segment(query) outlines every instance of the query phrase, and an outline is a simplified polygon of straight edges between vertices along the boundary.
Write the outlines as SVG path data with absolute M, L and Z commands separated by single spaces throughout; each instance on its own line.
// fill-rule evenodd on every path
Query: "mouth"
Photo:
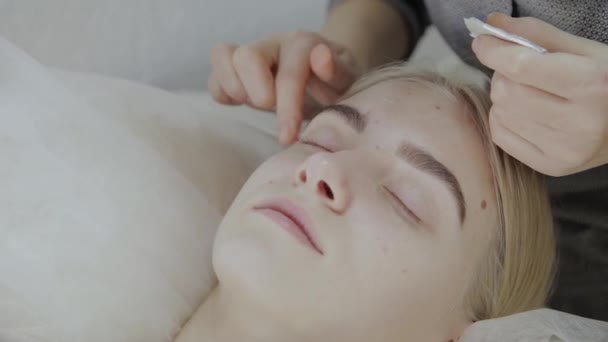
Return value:
M 273 221 L 278 225 L 289 233 L 299 241 L 309 248 L 321 255 L 325 255 L 319 246 L 313 232 L 312 223 L 308 214 L 304 209 L 288 199 L 281 198 L 266 202 L 253 208 L 255 210 Z

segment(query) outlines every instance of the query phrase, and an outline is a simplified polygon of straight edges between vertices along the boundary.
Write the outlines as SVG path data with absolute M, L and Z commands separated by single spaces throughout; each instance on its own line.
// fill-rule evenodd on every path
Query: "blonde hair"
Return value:
M 556 239 L 547 192 L 541 175 L 512 157 L 493 144 L 490 133 L 488 113 L 491 105 L 488 93 L 482 88 L 443 76 L 435 72 L 392 64 L 369 73 L 357 81 L 343 97 L 347 98 L 378 83 L 391 80 L 411 82 L 437 91 L 456 100 L 463 105 L 474 123 L 485 148 L 493 177 L 497 207 L 497 227 L 493 238 L 463 298 L 463 303 L 468 319 L 475 321 L 500 317 L 541 307 L 544 305 L 549 295 L 555 274 L 556 254 Z

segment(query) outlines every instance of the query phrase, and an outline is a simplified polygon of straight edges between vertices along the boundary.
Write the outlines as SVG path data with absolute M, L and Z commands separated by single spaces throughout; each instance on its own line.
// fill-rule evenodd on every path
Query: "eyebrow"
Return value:
M 463 224 L 466 216 L 466 204 L 460 183 L 451 171 L 442 163 L 437 160 L 432 154 L 420 147 L 408 142 L 401 142 L 398 148 L 396 155 L 419 170 L 429 174 L 442 181 L 451 193 L 456 201 L 461 225 Z M 367 126 L 367 118 L 363 115 L 354 107 L 344 104 L 332 104 L 322 108 L 319 112 L 329 112 L 337 114 L 350 126 L 358 133 L 362 133 Z
M 452 194 L 457 204 L 461 226 L 463 224 L 466 216 L 466 205 L 463 193 L 459 182 L 452 172 L 443 164 L 436 159 L 427 151 L 409 142 L 401 142 L 397 151 L 397 156 L 411 164 L 418 169 L 431 175 L 443 182 Z
M 343 104 L 334 104 L 323 107 L 318 113 L 327 112 L 331 112 L 339 115 L 349 126 L 359 133 L 363 132 L 367 126 L 367 120 L 365 116 L 360 113 L 357 109 L 351 106 Z

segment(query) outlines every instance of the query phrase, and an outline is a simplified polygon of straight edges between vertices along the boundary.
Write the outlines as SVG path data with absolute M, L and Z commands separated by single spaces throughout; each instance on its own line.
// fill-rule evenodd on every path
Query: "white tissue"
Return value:
M 464 18 L 465 25 L 469 31 L 471 36 L 474 38 L 482 34 L 487 34 L 508 41 L 527 47 L 539 53 L 545 53 L 548 51 L 539 45 L 527 39 L 522 37 L 505 31 L 488 24 L 476 18 L 473 17 L 469 18 Z

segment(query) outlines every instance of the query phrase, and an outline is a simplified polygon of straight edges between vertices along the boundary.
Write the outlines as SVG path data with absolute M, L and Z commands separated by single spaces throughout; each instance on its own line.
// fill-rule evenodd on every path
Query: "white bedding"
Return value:
M 0 41 L 0 342 L 56 341 L 61 342 L 140 342 L 169 341 L 197 306 L 215 281 L 210 266 L 210 248 L 217 223 L 248 174 L 266 157 L 277 151 L 274 116 L 240 107 L 218 107 L 206 96 L 183 96 L 124 81 L 94 75 L 52 71 L 40 65 L 6 41 Z M 491 321 L 479 322 L 467 331 L 461 342 L 499 341 L 608 341 L 608 324 L 548 310 L 540 310 Z
M 272 129 L 274 125 L 271 115 L 244 109 L 220 108 L 204 97 L 195 102 L 183 97 L 123 81 L 107 79 L 91 75 L 50 72 L 4 41 L 0 41 L 0 259 L 0 341 L 105 341 L 168 341 L 198 304 L 214 281 L 209 256 L 214 230 L 223 212 L 251 170 L 262 160 L 278 148 Z

